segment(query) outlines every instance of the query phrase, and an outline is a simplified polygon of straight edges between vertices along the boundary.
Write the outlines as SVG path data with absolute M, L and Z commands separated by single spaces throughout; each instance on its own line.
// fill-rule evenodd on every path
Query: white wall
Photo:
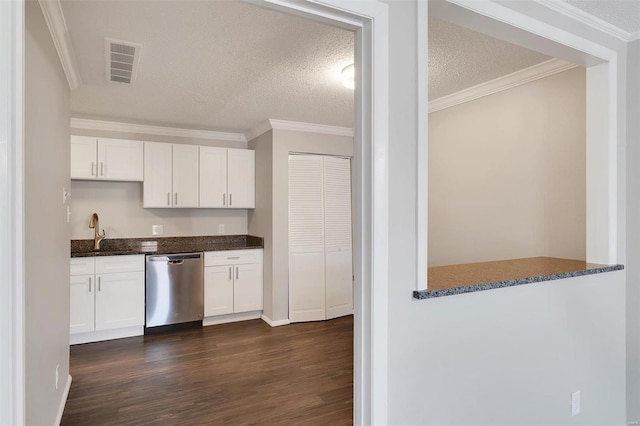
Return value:
M 389 425 L 455 424 L 459 425 L 574 424 L 625 424 L 625 271 L 421 301 L 413 300 L 410 293 L 416 288 L 416 227 L 415 223 L 417 130 L 416 95 L 416 2 L 387 0 L 390 13 L 390 137 L 389 192 L 390 198 L 389 271 Z M 570 414 L 570 392 L 582 390 L 582 414 L 572 418 Z M 518 5 L 532 13 L 535 5 L 524 4 Z M 565 22 L 557 16 L 553 23 Z M 623 79 L 620 92 L 625 90 Z
M 271 272 L 271 277 L 267 277 L 267 270 L 265 266 L 265 282 L 270 282 L 270 296 L 265 296 L 265 313 L 271 320 L 278 321 L 288 319 L 288 277 L 289 273 L 288 254 L 288 156 L 291 152 L 330 155 L 353 156 L 353 137 L 330 135 L 276 129 L 272 132 L 272 180 L 271 187 L 272 205 L 272 226 L 270 238 L 265 240 L 265 253 L 270 250 L 272 259 Z M 263 229 L 264 219 L 260 217 L 266 208 L 266 203 L 263 208 L 249 214 L 249 233 Z M 262 140 L 251 140 L 249 145 L 258 147 Z M 265 295 L 268 290 L 265 285 Z M 266 186 L 262 190 L 269 190 Z M 267 301 L 271 303 L 267 308 Z
M 586 88 L 585 69 L 580 67 L 434 113 L 429 115 L 429 230 L 429 266 L 542 256 L 585 260 L 586 244 Z
M 628 53 L 628 74 L 630 78 L 628 86 L 628 123 L 627 168 L 628 172 L 627 181 L 628 192 L 627 205 L 627 258 L 634 261 L 628 261 L 626 267 L 627 273 L 626 302 L 627 324 L 626 330 L 627 336 L 627 384 L 628 388 L 627 401 L 628 420 L 640 421 L 640 264 L 637 260 L 640 256 L 640 131 L 640 79 L 636 73 L 640 68 L 640 40 L 630 43 Z
M 25 287 L 26 353 L 26 425 L 54 425 L 62 399 L 69 372 L 69 229 L 65 219 L 65 208 L 62 204 L 62 187 L 69 187 L 69 88 L 38 2 L 29 0 L 26 4 L 25 91 Z M 59 365 L 59 388 L 55 389 L 55 369 Z
M 151 225 L 164 225 L 164 237 L 183 236 L 218 235 L 218 224 L 225 224 L 225 235 L 247 234 L 247 209 L 143 209 L 143 184 L 134 182 L 114 182 L 73 180 L 71 184 L 72 199 L 71 239 L 93 239 L 93 230 L 88 227 L 89 221 L 93 211 L 99 214 L 101 227 L 105 229 L 107 238 L 151 237 Z M 215 141 L 200 139 L 127 133 L 73 129 L 72 133 L 76 135 L 119 138 L 170 143 L 190 144 L 236 148 L 246 148 L 247 144 L 243 142 L 225 141 Z
M 273 212 L 272 208 L 273 198 L 273 132 L 269 131 L 249 141 L 249 148 L 255 150 L 255 159 L 256 167 L 255 171 L 256 181 L 255 209 L 248 212 L 248 229 L 250 234 L 264 237 L 263 261 L 263 312 L 266 317 L 273 319 L 273 258 L 272 254 L 273 248 Z

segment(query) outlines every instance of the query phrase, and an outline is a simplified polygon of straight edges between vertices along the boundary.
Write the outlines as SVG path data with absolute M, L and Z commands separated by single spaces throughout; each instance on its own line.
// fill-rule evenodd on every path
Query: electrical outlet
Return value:
M 572 416 L 576 416 L 576 415 L 580 414 L 581 408 L 581 393 L 579 390 L 574 392 L 571 395 L 571 412 Z
M 55 386 L 56 390 L 58 389 L 59 385 L 59 363 L 56 367 L 55 374 Z
M 225 232 L 225 225 L 223 224 L 219 224 L 218 229 L 218 233 L 220 234 L 224 234 Z
M 163 225 L 152 225 L 152 235 L 163 235 Z

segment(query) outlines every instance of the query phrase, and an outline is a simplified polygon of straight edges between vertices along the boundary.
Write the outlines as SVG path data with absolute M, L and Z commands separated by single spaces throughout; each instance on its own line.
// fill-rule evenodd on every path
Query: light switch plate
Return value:
M 571 395 L 571 410 L 572 416 L 576 416 L 576 415 L 580 414 L 581 408 L 581 393 L 579 390 L 574 392 Z
M 219 224 L 218 229 L 218 233 L 220 234 L 224 234 L 225 232 L 225 225 L 223 224 Z
M 163 235 L 163 225 L 152 225 L 152 235 Z

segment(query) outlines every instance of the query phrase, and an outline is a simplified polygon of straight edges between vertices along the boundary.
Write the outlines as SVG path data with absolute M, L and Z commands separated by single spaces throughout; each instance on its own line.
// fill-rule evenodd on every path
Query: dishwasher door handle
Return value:
M 177 260 L 168 260 L 167 264 L 168 263 L 170 265 L 179 265 L 184 264 L 184 259 L 181 259 Z

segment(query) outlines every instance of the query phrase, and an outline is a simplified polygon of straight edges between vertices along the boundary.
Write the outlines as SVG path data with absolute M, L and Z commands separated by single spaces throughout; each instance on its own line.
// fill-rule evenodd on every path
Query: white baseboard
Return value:
M 134 327 L 129 327 L 111 330 L 106 330 L 93 332 L 73 334 L 70 335 L 70 344 L 72 345 L 109 340 L 144 335 L 144 326 L 132 326 Z
M 253 311 L 249 312 L 213 316 L 204 318 L 203 322 L 203 326 L 222 324 L 249 320 L 260 319 L 262 311 Z
M 63 394 L 60 403 L 55 425 L 58 426 L 60 425 L 68 397 L 72 380 L 72 376 L 68 375 Z
M 264 314 L 261 317 L 262 320 L 272 327 L 282 326 L 285 325 L 289 325 L 291 320 L 287 319 L 275 321 L 274 321 Z

